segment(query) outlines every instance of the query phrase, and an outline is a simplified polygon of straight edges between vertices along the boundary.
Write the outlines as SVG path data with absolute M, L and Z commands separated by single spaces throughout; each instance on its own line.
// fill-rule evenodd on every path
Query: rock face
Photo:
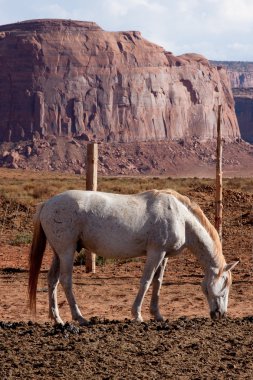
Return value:
M 51 135 L 62 136 L 78 136 L 82 135 L 84 139 L 113 142 L 151 141 L 198 137 L 202 140 L 212 139 L 216 133 L 217 104 L 220 100 L 223 105 L 224 126 L 223 131 L 224 137 L 231 140 L 241 137 L 234 109 L 234 101 L 225 69 L 212 67 L 204 57 L 194 54 L 187 54 L 177 57 L 143 38 L 139 32 L 106 32 L 94 23 L 65 20 L 32 20 L 0 27 L 0 141 L 18 141 L 22 139 L 29 139 L 36 135 L 40 137 Z
M 228 76 L 230 80 L 233 94 L 235 101 L 235 108 L 238 121 L 240 129 L 241 136 L 244 140 L 248 142 L 253 143 L 253 62 L 222 62 L 224 61 L 217 62 L 216 60 L 215 65 L 220 65 L 226 69 Z
M 245 89 L 244 90 L 236 89 L 233 90 L 234 94 L 236 114 L 237 116 L 240 128 L 241 136 L 244 140 L 248 142 L 253 143 L 253 88 Z

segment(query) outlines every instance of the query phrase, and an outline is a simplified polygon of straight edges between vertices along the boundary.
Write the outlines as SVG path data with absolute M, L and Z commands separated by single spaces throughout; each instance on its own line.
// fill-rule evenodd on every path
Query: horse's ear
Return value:
M 230 271 L 234 269 L 234 268 L 239 262 L 240 261 L 236 261 L 229 264 L 226 264 L 224 268 L 224 272 L 225 271 L 231 270 Z

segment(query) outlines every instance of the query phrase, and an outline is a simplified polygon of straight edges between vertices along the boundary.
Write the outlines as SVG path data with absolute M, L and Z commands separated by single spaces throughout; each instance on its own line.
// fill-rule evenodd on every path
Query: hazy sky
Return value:
M 96 22 L 99 26 L 108 31 L 139 30 L 143 37 L 162 46 L 177 55 L 189 52 L 201 53 L 209 59 L 226 60 L 253 61 L 253 0 L 63 0 L 59 1 L 39 0 L 0 0 L 0 25 L 31 19 L 44 18 L 62 18 Z

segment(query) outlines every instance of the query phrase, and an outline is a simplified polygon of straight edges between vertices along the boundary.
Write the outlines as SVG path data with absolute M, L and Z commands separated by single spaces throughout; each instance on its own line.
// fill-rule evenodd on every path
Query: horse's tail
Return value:
M 38 278 L 42 262 L 42 261 L 46 246 L 46 241 L 47 241 L 45 233 L 41 225 L 40 218 L 40 214 L 43 207 L 45 203 L 40 203 L 37 208 L 36 213 L 34 217 L 34 229 L 32 242 L 30 250 L 29 261 L 29 279 L 28 284 L 29 306 L 31 311 L 35 314 L 36 312 L 36 297 Z

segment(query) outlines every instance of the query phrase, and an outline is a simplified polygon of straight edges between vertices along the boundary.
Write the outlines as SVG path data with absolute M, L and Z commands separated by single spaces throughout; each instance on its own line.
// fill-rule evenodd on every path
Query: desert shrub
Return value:
M 32 194 L 34 199 L 42 199 L 48 197 L 50 194 L 50 190 L 48 186 L 42 185 L 41 186 L 35 187 L 33 190 Z
M 86 257 L 85 251 L 83 248 L 81 251 L 76 254 L 74 261 L 74 265 L 76 266 L 80 266 L 85 265 L 85 261 Z
M 35 185 L 32 183 L 27 183 L 29 184 L 26 183 L 23 188 L 25 192 L 29 192 L 34 190 Z
M 76 266 L 80 266 L 85 265 L 86 261 L 86 252 L 88 251 L 83 248 L 79 253 L 77 253 L 74 261 L 74 265 Z M 96 255 L 96 264 L 97 266 L 101 266 L 105 264 L 105 259 L 103 257 Z

